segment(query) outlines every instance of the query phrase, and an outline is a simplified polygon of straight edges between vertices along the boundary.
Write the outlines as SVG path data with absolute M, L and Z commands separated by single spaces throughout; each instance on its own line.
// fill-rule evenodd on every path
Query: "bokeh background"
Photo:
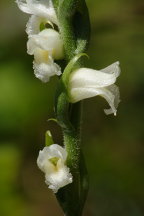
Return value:
M 105 67 L 118 60 L 120 61 L 122 73 L 118 81 L 121 93 L 121 103 L 118 109 L 118 113 L 117 117 L 111 116 L 106 116 L 102 109 L 108 106 L 102 98 L 98 97 L 90 99 L 84 101 L 83 120 L 83 148 L 90 178 L 90 188 L 84 214 L 86 216 L 144 216 L 144 210 L 144 112 L 143 114 L 144 107 L 144 0 L 87 0 L 90 14 L 92 30 L 91 42 L 88 53 L 91 59 L 87 63 L 88 67 L 100 69 Z M 44 144 L 44 134 L 47 129 L 52 130 L 56 143 L 60 143 L 61 137 L 60 130 L 56 124 L 52 122 L 48 122 L 47 119 L 54 116 L 53 111 L 53 99 L 56 87 L 57 79 L 53 78 L 48 84 L 43 84 L 34 77 L 32 67 L 32 56 L 28 56 L 26 52 L 26 46 L 27 36 L 25 32 L 25 26 L 29 16 L 20 11 L 14 1 L 8 0 L 0 0 L 0 216 L 62 216 L 63 214 L 52 192 L 48 189 L 44 182 L 44 177 L 40 170 L 36 167 L 36 160 L 39 150 L 43 148 Z

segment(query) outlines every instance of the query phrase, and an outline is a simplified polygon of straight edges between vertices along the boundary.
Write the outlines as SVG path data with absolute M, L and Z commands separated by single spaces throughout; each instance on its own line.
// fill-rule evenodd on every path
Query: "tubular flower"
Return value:
M 16 0 L 16 2 L 18 5 L 19 9 L 26 13 L 34 15 L 38 17 L 41 17 L 46 19 L 53 23 L 58 24 L 57 16 L 56 15 L 52 0 L 39 0 L 41 1 L 35 0 Z
M 53 190 L 54 194 L 55 193 L 59 190 L 59 188 L 66 186 L 68 184 L 72 183 L 72 176 L 68 168 L 65 163 L 66 162 L 67 154 L 66 150 L 60 146 L 56 144 L 53 144 L 48 147 L 44 147 L 44 149 L 43 150 L 39 152 L 39 155 L 37 160 L 37 164 L 40 169 L 45 173 L 45 182 L 49 187 L 49 188 Z
M 69 98 L 71 103 L 74 103 L 87 98 L 93 97 L 99 95 L 106 99 L 109 104 L 111 108 L 110 109 L 106 109 L 104 110 L 106 114 L 110 114 L 114 113 L 115 116 L 116 114 L 118 105 L 120 101 L 120 96 L 118 87 L 113 83 L 115 83 L 117 78 L 120 74 L 120 71 L 119 62 L 116 62 L 111 65 L 101 70 L 95 70 L 87 68 L 81 68 L 76 70 L 71 74 L 69 82 Z
M 31 35 L 27 43 L 27 50 L 28 54 L 33 55 L 34 55 L 34 60 L 33 65 L 35 76 L 41 80 L 41 81 L 46 82 L 50 80 L 48 79 L 52 76 L 61 74 L 61 69 L 56 63 L 55 64 L 53 59 L 60 59 L 64 58 L 64 50 L 62 41 L 58 32 L 52 29 L 45 29 L 36 35 Z

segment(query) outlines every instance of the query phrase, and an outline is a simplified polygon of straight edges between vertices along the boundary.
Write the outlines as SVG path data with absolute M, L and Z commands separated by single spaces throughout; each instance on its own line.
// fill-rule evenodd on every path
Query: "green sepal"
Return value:
M 48 130 L 47 132 L 46 130 L 45 137 L 45 146 L 47 146 L 47 147 L 53 144 L 54 144 L 54 143 L 51 132 Z

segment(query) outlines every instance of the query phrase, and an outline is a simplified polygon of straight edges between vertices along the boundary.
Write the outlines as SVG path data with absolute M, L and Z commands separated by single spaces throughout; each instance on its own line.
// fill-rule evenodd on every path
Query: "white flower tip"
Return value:
M 121 62 L 117 61 L 114 63 L 119 66 L 121 64 L 119 63 Z
M 120 69 L 120 65 L 119 67 L 120 63 L 118 60 L 117 62 L 116 62 L 101 70 L 101 72 L 103 72 L 109 74 L 113 74 L 115 77 L 116 79 L 120 74 L 121 70 Z
M 115 117 L 117 114 L 117 110 L 114 109 L 113 111 L 110 107 L 110 109 L 104 109 L 104 113 L 107 115 L 114 114 Z
M 121 71 L 120 66 L 120 62 L 118 61 L 114 64 L 116 65 L 116 69 L 115 69 L 117 72 L 117 78 L 119 76 Z
M 40 17 L 45 18 L 50 21 L 56 24 L 58 24 L 57 16 L 56 15 L 52 0 L 46 0 L 48 1 L 44 0 L 42 1 L 32 0 L 16 0 L 16 2 L 21 11 L 25 12 L 26 13 L 36 15 Z
M 65 149 L 60 146 L 56 144 L 52 144 L 52 145 L 48 147 L 44 147 L 44 149 L 39 152 L 39 155 L 37 160 L 37 164 L 40 169 L 45 173 L 45 182 L 48 186 L 49 188 L 53 190 L 54 194 L 55 193 L 61 188 L 71 183 L 72 183 L 72 176 L 69 169 L 65 164 L 67 156 L 67 153 Z

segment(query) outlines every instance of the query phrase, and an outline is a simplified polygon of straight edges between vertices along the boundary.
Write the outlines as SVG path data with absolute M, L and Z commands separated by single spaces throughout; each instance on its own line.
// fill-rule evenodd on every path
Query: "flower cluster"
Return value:
M 54 62 L 54 60 L 64 59 L 64 52 L 63 43 L 60 37 L 60 36 L 59 32 L 53 29 L 53 24 L 56 24 L 58 27 L 58 22 L 57 18 L 53 4 L 51 0 L 43 0 L 39 1 L 35 0 L 16 0 L 17 3 L 20 9 L 21 10 L 26 13 L 31 14 L 31 16 L 28 22 L 26 27 L 26 31 L 28 35 L 27 50 L 28 54 L 33 55 L 34 55 L 33 67 L 35 76 L 41 80 L 43 82 L 48 82 L 50 77 L 56 75 L 61 75 L 61 69 L 59 65 Z M 52 28 L 46 28 L 46 27 L 47 22 Z
M 62 75 L 61 68 L 55 61 L 64 59 L 65 55 L 63 41 L 59 32 L 54 29 L 55 24 L 59 30 L 59 22 L 53 4 L 53 0 L 16 0 L 17 5 L 22 11 L 31 15 L 27 24 L 26 28 L 26 32 L 28 36 L 27 51 L 29 55 L 34 55 L 33 67 L 35 76 L 43 82 L 48 82 L 50 78 L 55 75 Z M 118 87 L 115 84 L 117 78 L 120 74 L 119 62 L 116 62 L 111 65 L 101 70 L 96 70 L 88 68 L 79 68 L 71 72 L 68 78 L 67 83 L 67 95 L 70 103 L 75 103 L 81 100 L 99 95 L 106 99 L 111 109 L 106 109 L 104 110 L 106 114 L 112 114 L 116 115 L 118 105 L 120 101 L 120 96 Z M 53 144 L 48 147 L 45 147 L 39 154 L 37 161 L 38 166 L 45 174 L 45 181 L 48 186 L 56 193 L 59 188 L 63 187 L 68 184 L 72 183 L 72 176 L 69 169 L 66 164 L 67 154 L 66 149 L 56 144 Z M 49 25 L 51 27 L 46 27 Z

